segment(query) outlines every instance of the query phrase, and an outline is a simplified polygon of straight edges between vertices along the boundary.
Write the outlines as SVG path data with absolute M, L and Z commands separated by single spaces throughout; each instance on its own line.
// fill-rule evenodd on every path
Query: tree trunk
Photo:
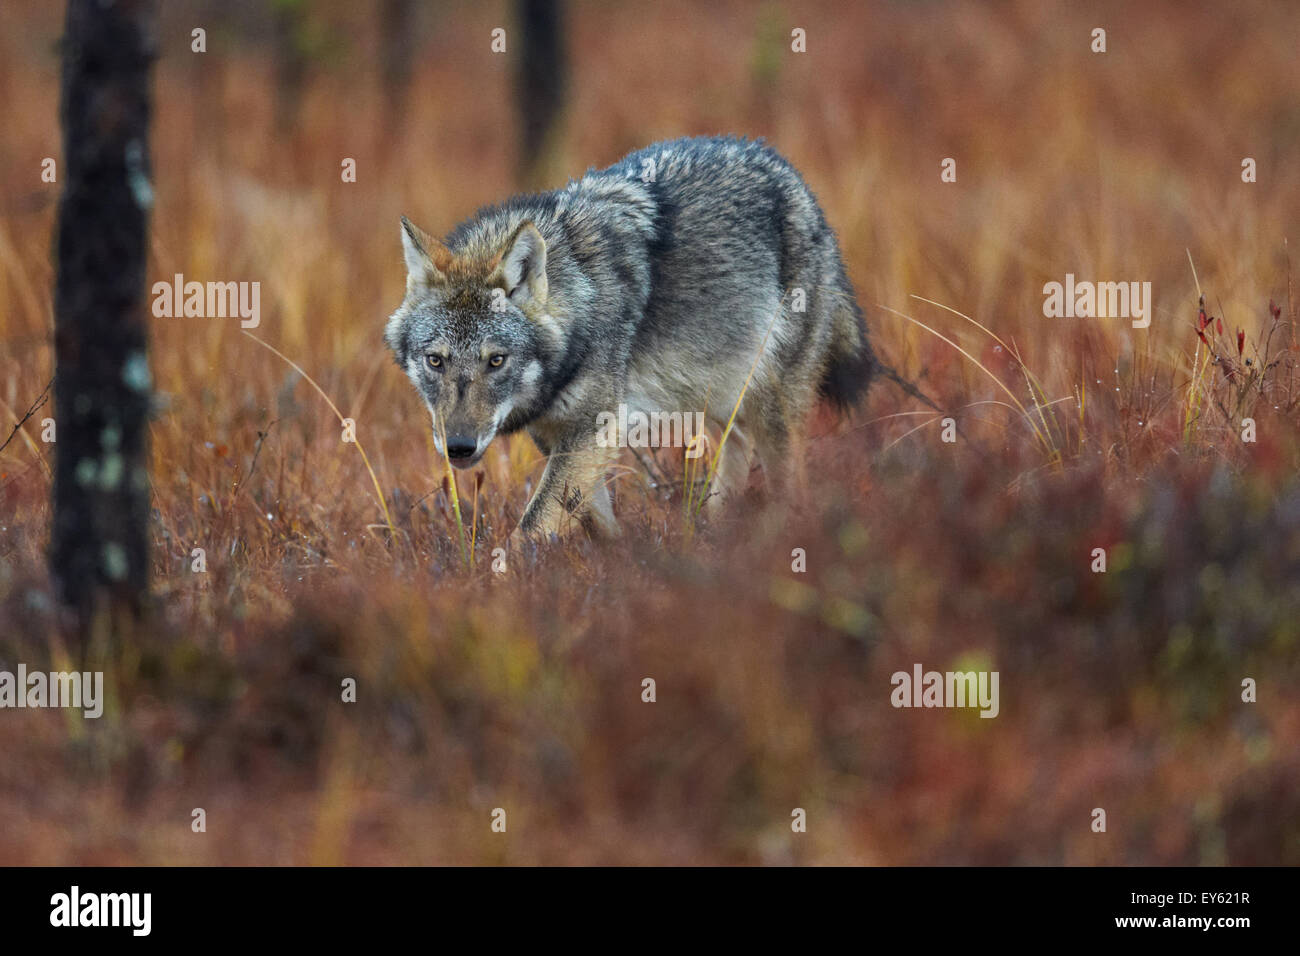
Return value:
M 384 94 L 384 128 L 389 135 L 399 130 L 406 119 L 405 112 L 417 38 L 414 12 L 414 0 L 383 0 L 381 11 L 380 72 Z
M 148 588 L 149 489 L 146 454 L 150 398 L 145 295 L 146 242 L 151 193 L 149 161 L 150 78 L 154 59 L 156 10 L 154 0 L 68 0 L 63 44 L 61 112 L 64 186 L 57 214 L 55 316 L 56 467 L 50 561 L 59 598 L 77 610 L 82 635 L 100 610 L 139 612 Z
M 515 78 L 515 89 L 520 121 L 520 148 L 518 174 L 521 184 L 531 189 L 545 188 L 554 171 L 560 128 L 561 113 L 567 84 L 567 63 L 563 38 L 564 0 L 517 0 L 517 19 L 521 35 L 521 54 Z
M 275 65 L 274 121 L 278 135 L 290 135 L 296 126 L 300 109 L 308 64 L 304 48 L 303 25 L 304 12 L 301 3 L 280 3 L 275 5 L 272 34 Z

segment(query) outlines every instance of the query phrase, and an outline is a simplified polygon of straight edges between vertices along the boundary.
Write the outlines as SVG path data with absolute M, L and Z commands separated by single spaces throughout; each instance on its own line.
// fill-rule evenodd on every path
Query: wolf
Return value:
M 457 468 L 476 465 L 495 436 L 526 430 L 548 461 L 511 541 L 584 529 L 597 537 L 618 535 L 607 474 L 620 451 L 603 438 L 597 422 L 622 406 L 643 414 L 702 411 L 715 432 L 722 432 L 739 404 L 717 462 L 708 508 L 743 491 L 756 462 L 771 493 L 782 495 L 797 473 L 799 432 L 820 397 L 846 410 L 859 400 L 879 368 L 835 236 L 810 188 L 791 164 L 761 140 L 701 136 L 653 144 L 551 192 L 517 196 L 481 210 L 439 240 L 402 218 L 400 234 L 407 273 L 405 298 L 386 323 L 385 340 L 432 414 L 435 446 Z

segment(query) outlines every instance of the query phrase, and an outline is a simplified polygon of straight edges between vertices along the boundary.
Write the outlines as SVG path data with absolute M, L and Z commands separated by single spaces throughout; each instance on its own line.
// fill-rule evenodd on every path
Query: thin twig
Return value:
M 35 402 L 13 428 L 10 434 L 3 444 L 0 444 L 0 453 L 9 444 L 21 428 L 35 413 L 40 408 L 45 404 L 48 399 L 48 394 L 54 382 L 53 376 L 40 394 Z

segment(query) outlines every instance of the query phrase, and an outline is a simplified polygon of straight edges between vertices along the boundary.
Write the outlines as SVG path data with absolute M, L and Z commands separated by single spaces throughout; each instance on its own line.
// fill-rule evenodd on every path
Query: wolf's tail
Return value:
M 862 399 L 874 379 L 879 376 L 894 382 L 905 394 L 922 402 L 935 411 L 943 412 L 935 402 L 877 357 L 868 340 L 864 319 L 860 309 L 851 294 L 837 304 L 833 318 L 829 359 L 819 389 L 821 395 L 830 401 L 841 411 L 849 411 Z
M 856 348 L 847 348 L 833 339 L 830 355 L 819 388 L 820 395 L 831 402 L 841 411 L 847 411 L 856 406 L 866 393 L 874 376 L 881 367 L 869 345 L 863 338 Z

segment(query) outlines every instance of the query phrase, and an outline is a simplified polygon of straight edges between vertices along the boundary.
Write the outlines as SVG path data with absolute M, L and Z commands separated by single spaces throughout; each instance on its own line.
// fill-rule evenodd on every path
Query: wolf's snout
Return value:
M 472 457 L 477 449 L 477 439 L 471 436 L 451 436 L 447 438 L 446 448 L 448 457 L 452 459 L 464 459 Z

